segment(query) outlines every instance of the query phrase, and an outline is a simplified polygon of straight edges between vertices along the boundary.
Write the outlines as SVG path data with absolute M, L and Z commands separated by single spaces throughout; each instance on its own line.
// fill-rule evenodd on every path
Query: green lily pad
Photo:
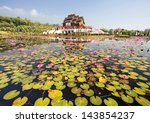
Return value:
M 78 106 L 87 106 L 88 104 L 88 100 L 84 97 L 77 97 L 75 100 L 75 105 Z
M 79 86 L 83 89 L 89 89 L 89 85 L 87 84 L 83 84 Z
M 120 97 L 120 94 L 116 91 L 114 92 L 111 93 L 111 94 L 117 97 Z
M 137 97 L 138 96 L 137 93 L 131 90 L 126 90 L 126 92 L 129 96 L 133 97 Z
M 69 78 L 73 78 L 76 77 L 72 74 L 69 74 L 68 77 Z
M 107 82 L 107 78 L 105 76 L 103 77 L 99 77 L 99 82 L 104 84 L 105 83 Z
M 49 90 L 52 86 L 54 83 L 49 81 L 48 81 L 42 86 L 42 90 Z
M 3 99 L 8 100 L 12 99 L 16 97 L 20 94 L 20 91 L 14 90 L 11 91 L 7 93 L 3 96 Z
M 116 81 L 112 81 L 111 84 L 115 85 L 119 85 L 120 83 Z
M 93 96 L 94 95 L 94 91 L 91 89 L 87 90 L 84 90 L 84 94 L 87 96 Z
M 116 91 L 116 88 L 115 87 L 111 85 L 107 85 L 106 89 L 110 91 Z
M 43 85 L 42 83 L 37 83 L 33 85 L 33 89 L 41 89 Z
M 138 76 L 139 74 L 135 72 L 129 72 L 129 74 L 134 76 Z
M 48 106 L 50 102 L 50 99 L 46 97 L 47 98 L 40 97 L 42 98 L 39 98 L 35 101 L 34 106 Z
M 76 86 L 77 85 L 73 82 L 70 82 L 66 85 L 71 88 Z
M 140 75 L 139 74 L 138 79 L 144 81 L 148 81 L 148 78 L 144 77 Z
M 22 86 L 22 90 L 24 91 L 25 90 L 29 90 L 33 88 L 34 83 L 29 83 L 31 84 L 26 84 Z
M 52 100 L 51 103 L 52 106 L 73 106 L 73 102 L 72 101 L 68 101 L 64 99 L 60 98 L 56 98 Z
M 24 97 L 22 98 L 20 97 L 15 100 L 13 102 L 12 106 L 24 106 L 22 105 L 26 104 L 27 100 L 28 102 L 28 97 Z
M 117 76 L 115 73 L 111 73 L 110 76 L 114 77 Z
M 55 98 L 51 101 L 51 105 L 54 106 L 61 106 L 62 102 L 62 97 L 57 97 L 59 98 Z
M 135 87 L 133 90 L 135 92 L 140 95 L 145 95 L 146 94 L 144 90 L 140 88 Z
M 48 90 L 48 94 L 49 98 L 54 99 L 60 97 L 64 96 L 63 95 L 62 91 L 58 90 Z
M 106 98 L 108 99 L 104 99 L 104 101 L 105 105 L 110 106 L 118 106 L 118 103 L 112 98 Z
M 150 76 L 150 72 L 143 72 L 144 75 L 149 76 Z
M 133 75 L 130 75 L 129 78 L 137 80 L 135 79 L 138 79 L 137 76 Z
M 79 77 L 76 79 L 80 82 L 86 82 L 86 78 L 84 77 Z
M 106 87 L 105 86 L 105 84 L 104 84 L 100 82 L 99 82 L 95 84 L 97 85 L 96 86 L 100 88 Z
M 57 91 L 58 90 L 62 90 L 66 88 L 66 85 L 59 85 L 61 86 L 56 86 Z
M 126 84 L 122 84 L 120 85 L 121 87 L 122 88 L 126 90 L 130 90 L 132 88 L 128 85 Z
M 133 103 L 134 101 L 132 97 L 128 95 L 127 96 L 125 95 L 121 95 L 122 100 L 127 103 Z
M 77 87 L 73 87 L 71 90 L 72 93 L 75 94 L 80 94 L 82 90 L 82 89 Z
M 150 101 L 147 99 L 143 97 L 139 96 L 134 99 L 141 105 L 146 106 L 150 106 Z
M 0 89 L 4 88 L 8 86 L 8 83 L 3 83 L 5 84 L 0 84 Z
M 139 83 L 135 83 L 139 86 L 145 88 L 149 88 L 149 84 L 148 86 L 147 84 L 142 82 L 137 82 Z
M 102 99 L 100 97 L 96 96 L 92 96 L 91 98 L 90 96 L 90 102 L 95 105 L 101 105 L 102 103 Z

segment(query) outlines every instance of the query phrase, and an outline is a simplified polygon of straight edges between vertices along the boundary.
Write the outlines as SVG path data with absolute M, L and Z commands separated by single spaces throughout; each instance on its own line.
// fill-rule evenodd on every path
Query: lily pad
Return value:
M 107 82 L 107 78 L 105 77 L 100 77 L 99 80 L 100 83 L 106 83 Z
M 110 76 L 114 77 L 117 76 L 115 73 L 111 73 Z
M 137 85 L 144 88 L 149 88 L 149 84 L 148 86 L 147 84 L 142 82 L 138 82 Z
M 149 76 L 150 76 L 150 72 L 143 72 L 144 75 Z
M 146 94 L 144 90 L 140 88 L 135 87 L 133 90 L 135 92 L 140 95 L 145 95 Z
M 137 76 L 133 75 L 130 75 L 129 78 L 137 80 L 135 79 L 138 79 Z
M 25 90 L 29 90 L 33 88 L 34 83 L 29 83 L 31 84 L 26 84 L 22 86 L 22 90 L 24 91 Z
M 77 85 L 73 82 L 68 82 L 67 86 L 71 88 L 76 86 Z
M 138 76 L 139 74 L 135 72 L 129 72 L 129 74 L 134 76 Z
M 105 105 L 110 106 L 118 106 L 118 103 L 112 98 L 106 98 L 108 99 L 104 99 L 104 101 Z
M 139 96 L 134 99 L 141 105 L 146 106 L 150 106 L 150 101 L 147 99 L 143 97 Z
M 75 94 L 80 94 L 82 90 L 82 89 L 77 87 L 73 87 L 71 90 L 72 93 Z
M 12 99 L 16 97 L 20 94 L 20 91 L 14 90 L 11 91 L 7 93 L 3 96 L 3 99 L 8 100 Z
M 87 106 L 88 104 L 88 100 L 84 97 L 77 97 L 75 100 L 75 105 L 78 106 Z
M 63 93 L 61 91 L 57 90 L 48 90 L 48 94 L 49 98 L 53 99 L 58 98 L 63 96 Z
M 46 97 L 47 98 L 40 97 L 42 98 L 39 98 L 35 101 L 34 106 L 48 106 L 50 102 L 50 99 Z
M 87 84 L 83 84 L 79 86 L 83 89 L 89 89 L 89 85 Z
M 116 81 L 112 81 L 111 84 L 115 85 L 119 85 L 120 83 Z
M 73 106 L 73 102 L 72 101 L 68 101 L 64 99 L 60 98 L 56 98 L 52 100 L 51 103 L 52 106 Z
M 3 83 L 5 84 L 0 84 L 0 89 L 4 88 L 9 85 L 7 84 L 9 83 Z
M 121 95 L 122 100 L 127 103 L 133 103 L 134 101 L 132 97 L 127 95 L 128 96 L 124 95 Z
M 130 90 L 132 88 L 128 85 L 126 84 L 122 84 L 120 85 L 121 87 L 122 88 L 126 90 Z
M 86 78 L 84 77 L 79 77 L 76 79 L 80 82 L 86 82 Z
M 43 85 L 42 90 L 49 90 L 53 84 L 53 82 L 48 81 Z
M 106 89 L 110 91 L 116 91 L 116 88 L 115 87 L 111 85 L 107 85 Z
M 94 91 L 91 89 L 87 90 L 84 90 L 84 94 L 87 96 L 93 96 L 94 95 Z
M 144 81 L 148 81 L 148 78 L 144 77 L 140 75 L 139 77 L 138 75 L 138 79 Z
M 90 96 L 90 102 L 95 105 L 101 105 L 102 103 L 102 99 L 100 97 L 96 96 L 92 96 L 91 98 Z
M 26 104 L 27 100 L 28 102 L 28 97 L 24 97 L 22 98 L 20 97 L 15 100 L 13 102 L 12 106 L 24 106 L 22 105 Z
M 120 97 L 120 94 L 116 91 L 111 93 L 113 94 L 111 95 L 117 96 L 115 97 Z
M 33 89 L 41 89 L 43 85 L 42 83 L 37 83 L 33 85 Z
M 95 84 L 97 85 L 96 86 L 100 88 L 106 87 L 105 86 L 105 84 L 99 82 Z
M 131 90 L 126 90 L 126 92 L 129 96 L 133 97 L 137 97 L 138 96 L 137 93 Z

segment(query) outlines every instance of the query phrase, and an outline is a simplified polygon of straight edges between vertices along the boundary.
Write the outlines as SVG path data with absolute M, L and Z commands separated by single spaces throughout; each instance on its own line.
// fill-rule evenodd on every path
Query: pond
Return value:
M 140 37 L 136 37 L 128 39 L 108 38 L 101 40 L 66 39 L 62 38 L 45 38 L 43 43 L 36 43 L 35 37 L 33 39 L 35 43 L 31 45 L 26 45 L 23 47 L 15 47 L 4 51 L 0 51 L 0 106 L 6 106 L 15 105 L 36 106 L 40 105 L 45 106 L 49 105 L 56 106 L 89 106 L 93 105 L 112 106 L 127 106 L 150 105 L 150 41 Z

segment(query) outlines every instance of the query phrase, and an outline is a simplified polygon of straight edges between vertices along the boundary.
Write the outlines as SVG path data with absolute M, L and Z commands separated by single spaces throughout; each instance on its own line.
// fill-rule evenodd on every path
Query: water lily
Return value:
M 43 64 L 38 64 L 37 67 L 39 69 L 40 69 L 45 65 Z
M 57 90 L 50 90 L 52 89 L 48 90 L 48 94 L 49 98 L 53 99 L 58 98 L 63 96 L 63 93 L 61 91 Z

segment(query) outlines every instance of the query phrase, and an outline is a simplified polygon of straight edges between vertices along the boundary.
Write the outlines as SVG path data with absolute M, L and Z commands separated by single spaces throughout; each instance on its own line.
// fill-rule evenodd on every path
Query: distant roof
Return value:
M 71 14 L 69 15 L 65 18 L 63 23 L 78 23 L 82 21 L 83 21 L 84 25 L 85 24 L 83 16 L 80 17 L 79 15 Z

